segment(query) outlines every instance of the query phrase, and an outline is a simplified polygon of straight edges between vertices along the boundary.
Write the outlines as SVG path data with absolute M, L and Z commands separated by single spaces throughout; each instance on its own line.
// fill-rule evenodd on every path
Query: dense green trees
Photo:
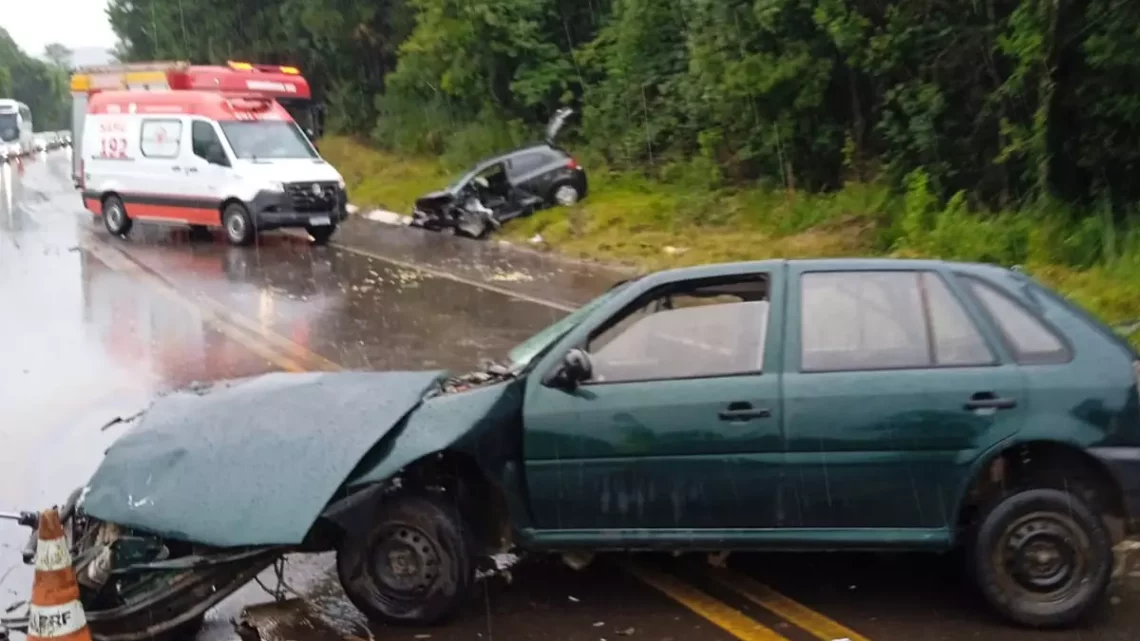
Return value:
M 557 106 L 571 104 L 583 115 L 573 144 L 602 153 L 611 164 L 641 167 L 690 162 L 712 181 L 762 181 L 797 189 L 831 189 L 848 180 L 884 177 L 899 184 L 918 168 L 944 198 L 962 190 L 975 207 L 1013 207 L 1046 198 L 1078 205 L 1109 202 L 1120 212 L 1140 198 L 1140 183 L 1132 178 L 1140 165 L 1140 3 L 1109 0 L 407 0 L 111 0 L 109 13 L 127 59 L 249 60 L 298 64 L 325 98 L 335 127 L 364 133 L 397 150 L 471 154 L 536 131 Z
M 36 130 L 61 130 L 70 127 L 70 105 L 69 82 L 67 71 L 61 64 L 43 62 L 29 56 L 19 48 L 6 31 L 0 27 L 0 97 L 20 100 L 29 106 L 33 115 L 33 123 Z M 54 53 L 60 53 L 62 49 L 54 49 Z

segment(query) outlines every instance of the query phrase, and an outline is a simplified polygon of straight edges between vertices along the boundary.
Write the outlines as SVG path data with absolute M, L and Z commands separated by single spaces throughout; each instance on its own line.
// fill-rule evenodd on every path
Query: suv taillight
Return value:
M 579 169 L 579 165 L 574 158 L 570 158 L 567 163 L 566 168 L 573 170 Z

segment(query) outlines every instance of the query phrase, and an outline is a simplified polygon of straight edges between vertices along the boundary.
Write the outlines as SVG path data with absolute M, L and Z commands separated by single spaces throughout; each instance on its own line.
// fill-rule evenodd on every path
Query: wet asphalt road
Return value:
M 219 241 L 191 241 L 185 232 L 139 226 L 128 242 L 112 239 L 84 213 L 70 181 L 65 151 L 0 169 L 0 510 L 37 508 L 60 501 L 87 478 L 118 429 L 107 422 L 140 410 L 157 393 L 200 381 L 282 370 L 354 368 L 468 368 L 480 358 L 494 358 L 625 274 L 560 262 L 503 247 L 353 221 L 337 236 L 341 246 L 314 248 L 296 234 L 269 234 L 255 247 L 236 250 Z M 539 562 L 519 567 L 509 585 L 500 579 L 481 586 L 464 615 L 447 627 L 424 630 L 369 628 L 343 597 L 330 570 L 330 556 L 290 559 L 288 581 L 305 599 L 254 609 L 266 638 L 312 641 L 348 638 L 459 640 L 523 639 L 549 641 L 772 641 L 793 640 L 956 641 L 961 639 L 1123 641 L 1140 637 L 1140 572 L 1126 568 L 1101 616 L 1084 629 L 1049 634 L 1011 629 L 993 620 L 963 580 L 952 558 L 866 555 L 738 555 L 722 570 L 696 559 L 606 558 L 579 572 L 557 563 Z M 32 574 L 18 561 L 27 531 L 0 522 L 0 606 L 26 597 Z M 231 621 L 246 607 L 272 602 L 260 588 L 251 584 L 213 611 L 200 639 L 236 639 Z

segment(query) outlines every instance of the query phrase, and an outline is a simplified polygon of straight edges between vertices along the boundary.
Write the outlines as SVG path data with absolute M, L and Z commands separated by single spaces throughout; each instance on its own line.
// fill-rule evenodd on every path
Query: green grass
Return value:
M 1140 319 L 1140 226 L 1123 231 L 1096 216 L 1073 223 L 1070 213 L 1050 207 L 982 215 L 971 213 L 959 197 L 942 206 L 930 195 L 923 175 L 913 174 L 902 196 L 878 184 L 852 184 L 833 194 L 813 195 L 765 187 L 723 188 L 703 179 L 700 168 L 671 164 L 653 176 L 611 170 L 588 160 L 590 196 L 575 207 L 550 209 L 510 224 L 503 230 L 507 239 L 521 244 L 540 233 L 545 248 L 573 257 L 620 263 L 648 269 L 722 261 L 786 257 L 890 256 L 929 257 L 1022 266 L 1113 325 Z M 397 156 L 346 138 L 331 137 L 322 141 L 321 153 L 345 175 L 353 203 L 408 213 L 417 196 L 442 187 L 465 168 L 455 163 L 445 166 L 441 160 Z M 1140 331 L 1129 338 L 1140 345 Z

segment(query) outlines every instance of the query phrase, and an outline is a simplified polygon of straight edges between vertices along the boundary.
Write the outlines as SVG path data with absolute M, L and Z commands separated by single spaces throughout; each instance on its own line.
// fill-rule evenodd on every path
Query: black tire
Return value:
M 1020 625 L 1037 628 L 1063 628 L 1079 623 L 1100 604 L 1108 588 L 1114 563 L 1111 537 L 1101 518 L 1077 494 L 1055 489 L 1037 488 L 1014 493 L 997 502 L 984 516 L 971 546 L 973 574 L 984 597 L 1005 618 Z
M 373 622 L 401 625 L 432 625 L 444 622 L 456 614 L 469 594 L 475 572 L 473 539 L 459 511 L 442 497 L 431 495 L 401 495 L 386 500 L 378 506 L 375 517 L 367 530 L 347 533 L 337 553 L 337 568 L 340 581 L 351 602 Z M 398 577 L 393 574 L 393 553 L 404 553 L 405 566 L 417 576 Z M 381 555 L 387 553 L 387 562 L 381 565 Z M 392 585 L 402 580 L 403 585 Z
M 222 214 L 222 222 L 227 240 L 232 244 L 238 246 L 243 246 L 251 244 L 257 234 L 251 217 L 246 207 L 238 202 L 231 202 L 224 207 Z
M 104 197 L 102 204 L 102 216 L 105 228 L 113 236 L 126 236 L 130 231 L 133 225 L 133 221 L 128 215 L 124 205 L 120 197 L 114 194 L 111 194 Z
M 315 245 L 326 245 L 336 230 L 336 225 L 327 225 L 325 226 L 307 226 L 306 229 L 307 233 L 311 236 Z

